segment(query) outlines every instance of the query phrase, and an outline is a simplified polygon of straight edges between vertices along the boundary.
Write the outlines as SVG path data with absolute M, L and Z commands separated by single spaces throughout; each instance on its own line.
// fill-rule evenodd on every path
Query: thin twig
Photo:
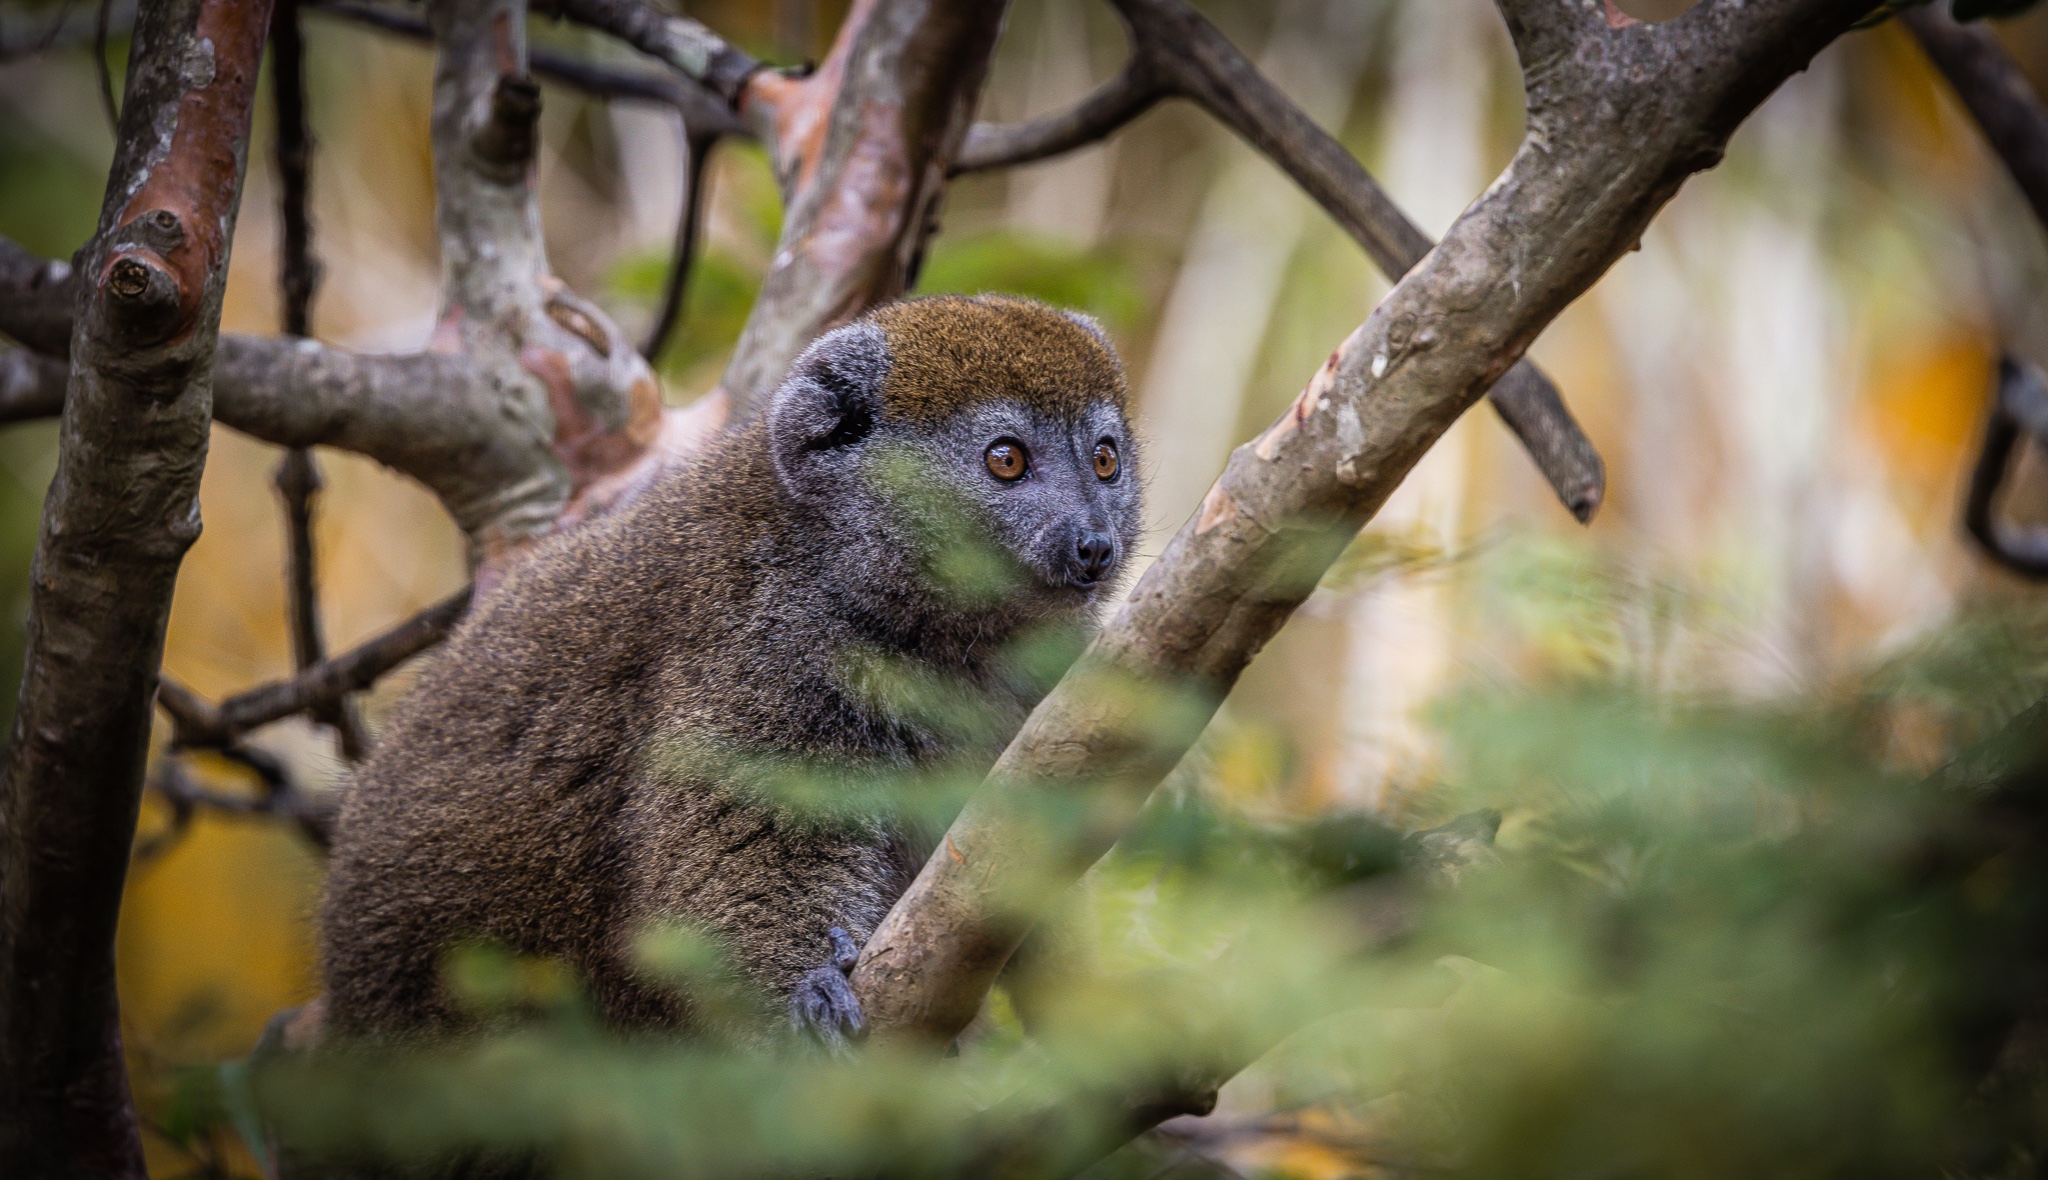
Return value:
M 684 128 L 683 147 L 685 154 L 685 192 L 661 300 L 641 347 L 642 354 L 651 364 L 657 363 L 661 352 L 680 323 L 700 232 L 702 214 L 708 203 L 708 158 L 717 136 L 693 133 L 686 123 Z
M 1953 21 L 1939 4 L 1904 9 L 1898 14 L 1928 56 L 1950 84 L 2016 182 L 2041 224 L 2048 228 L 2048 109 L 2031 87 L 2023 71 L 1989 31 L 1980 25 L 1966 26 Z
M 692 134 L 749 135 L 748 127 L 721 98 L 696 81 L 665 71 L 613 67 L 538 48 L 528 54 L 532 74 L 592 97 L 663 104 L 679 111 Z M 433 37 L 425 19 L 382 5 L 341 0 L 315 0 L 304 5 L 307 10 L 429 43 Z
M 1004 124 L 977 123 L 972 127 L 952 170 L 955 175 L 1025 164 L 1055 156 L 1103 140 L 1173 93 L 1167 82 L 1153 66 L 1153 51 L 1140 47 L 1114 77 L 1066 110 L 1023 122 Z
M 284 337 L 309 337 L 311 303 L 321 277 L 321 265 L 311 250 L 310 161 L 314 142 L 308 118 L 303 45 L 297 0 L 277 0 L 272 15 L 270 44 L 275 122 L 274 157 L 279 179 L 280 223 L 280 288 Z M 295 666 L 302 671 L 326 658 L 313 533 L 314 503 L 323 484 L 318 464 L 308 447 L 288 448 L 273 478 L 283 500 L 287 530 L 287 582 L 290 628 Z M 314 708 L 313 719 L 335 730 L 342 757 L 352 762 L 361 759 L 367 748 L 361 723 L 351 700 L 345 697 Z
M 159 684 L 157 702 L 172 719 L 177 745 L 190 748 L 221 748 L 255 728 L 364 690 L 400 664 L 446 639 L 471 603 L 472 589 L 466 589 L 341 655 L 302 670 L 290 678 L 258 686 L 213 705 L 167 677 Z
M 56 16 L 42 30 L 20 37 L 0 35 L 0 64 L 42 55 L 54 47 L 69 47 L 90 42 L 91 25 L 72 26 L 70 22 L 75 0 L 63 0 Z M 134 9 L 133 0 L 124 0 L 119 24 L 125 28 L 132 22 Z
M 1967 495 L 1964 514 L 1965 528 L 2000 566 L 2033 580 L 2048 579 L 2048 528 L 2023 526 L 2008 521 L 1997 512 L 1997 500 L 2023 441 L 2031 437 L 2037 447 L 2048 449 L 2048 376 L 2039 368 L 2008 356 L 2001 359 L 1996 390 Z
M 114 92 L 110 64 L 107 58 L 112 0 L 100 0 L 94 26 L 93 54 L 101 99 L 110 129 L 118 128 L 119 120 L 118 104 Z
M 131 856 L 135 862 L 146 862 L 164 855 L 189 831 L 191 821 L 200 809 L 225 815 L 265 818 L 282 817 L 294 821 L 314 844 L 324 849 L 329 843 L 337 803 L 329 794 L 309 794 L 292 779 L 278 760 L 266 752 L 247 747 L 231 747 L 217 752 L 253 771 L 263 789 L 256 795 L 218 792 L 201 785 L 177 755 L 160 758 L 147 787 L 172 809 L 165 828 L 138 842 Z

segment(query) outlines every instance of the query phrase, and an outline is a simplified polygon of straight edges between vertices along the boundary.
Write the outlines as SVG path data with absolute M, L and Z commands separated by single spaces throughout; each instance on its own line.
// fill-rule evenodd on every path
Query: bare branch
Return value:
M 310 303 L 320 281 L 320 266 L 312 251 L 309 207 L 310 161 L 313 142 L 306 111 L 303 45 L 297 0 L 275 0 L 271 21 L 270 52 L 275 128 L 274 162 L 279 178 L 280 224 L 280 286 L 283 308 L 283 335 L 294 339 L 310 336 Z M 314 500 L 324 483 L 316 460 L 308 448 L 289 448 L 275 473 L 274 483 L 284 503 L 287 532 L 288 619 L 296 666 L 302 669 L 325 659 L 313 535 Z M 361 724 L 347 699 L 316 709 L 315 719 L 335 730 L 343 757 L 355 762 L 366 750 Z
M 528 61 L 534 75 L 593 97 L 657 103 L 678 110 L 690 131 L 728 135 L 748 135 L 749 128 L 723 99 L 698 82 L 663 71 L 620 69 L 545 50 L 532 50 Z M 321 0 L 307 6 L 311 11 L 390 32 L 418 41 L 431 41 L 433 35 L 426 21 L 407 12 L 382 5 L 335 0 Z
M 62 359 L 69 357 L 73 316 L 77 300 L 77 285 L 69 262 L 41 259 L 10 240 L 0 236 L 0 331 L 38 353 Z
M 952 158 L 965 136 L 1006 7 L 1004 3 L 947 4 L 936 0 L 859 0 L 819 72 L 801 83 L 758 72 L 747 98 L 747 113 L 770 118 L 788 207 L 775 258 L 725 375 L 722 387 L 736 414 L 743 414 L 778 383 L 790 363 L 818 334 L 906 291 L 932 230 Z M 829 103 L 829 125 L 819 127 L 820 103 Z
M 974 124 L 952 168 L 955 175 L 1025 164 L 1055 156 L 1104 139 L 1151 108 L 1155 103 L 1176 93 L 1155 65 L 1153 52 L 1139 48 L 1113 78 L 1066 110 L 1017 124 Z
M 235 747 L 217 752 L 253 770 L 264 789 L 257 795 L 230 794 L 210 790 L 196 781 L 180 759 L 168 756 L 159 761 L 147 787 L 172 809 L 167 828 L 136 843 L 131 859 L 139 864 L 166 853 L 187 831 L 197 811 L 262 818 L 284 818 L 294 821 L 308 838 L 323 849 L 328 845 L 338 802 L 331 794 L 311 795 L 298 786 L 275 756 L 249 748 Z
M 762 62 L 737 49 L 699 22 L 666 12 L 638 0 L 557 0 L 555 7 L 561 16 L 607 33 L 664 62 L 682 74 L 705 85 L 737 107 L 750 77 L 765 66 Z
M 2048 228 L 2048 112 L 2017 64 L 1985 27 L 1959 25 L 1937 4 L 1904 9 L 1898 15 L 1963 102 L 2025 196 L 2039 223 Z
M 65 0 L 53 18 L 39 29 L 14 31 L 0 38 L 0 65 L 40 55 L 52 49 L 67 49 L 92 45 L 98 36 L 97 29 L 100 19 L 94 9 L 81 7 L 71 0 Z M 126 31 L 132 27 L 136 7 L 132 0 L 122 0 L 112 5 L 107 20 L 111 28 Z
M 1507 170 L 1331 357 L 1288 413 L 1233 456 L 1222 478 L 1062 684 L 1041 703 L 904 896 L 867 943 L 852 981 L 873 1026 L 888 1034 L 945 1042 L 967 1023 L 1044 900 L 1077 877 L 1128 822 L 1128 815 L 1184 752 L 1193 734 L 1141 728 L 1148 684 L 1197 689 L 1212 707 L 1429 446 L 1506 370 L 1549 321 L 1623 254 L 1689 174 L 1717 162 L 1734 127 L 1789 75 L 1863 14 L 1866 0 L 1706 0 L 1680 21 L 1612 29 L 1595 9 L 1548 0 L 1501 0 L 1524 64 L 1529 109 L 1527 138 Z M 1031 821 L 1042 803 L 1086 803 L 1089 821 L 1056 838 Z
M 212 363 L 269 5 L 261 0 L 157 0 L 139 14 L 124 110 L 97 236 L 85 251 L 57 473 L 48 494 L 34 566 L 25 675 L 0 790 L 0 1071 L 0 1174 L 144 1177 L 143 1159 L 124 1074 L 113 962 L 114 933 L 142 787 L 152 697 L 177 570 L 198 529 L 198 492 L 210 416 Z
M 704 209 L 708 206 L 707 180 L 709 154 L 716 141 L 715 135 L 693 133 L 685 123 L 683 149 L 686 157 L 684 197 L 661 299 L 639 351 L 651 363 L 656 362 L 682 316 L 689 278 L 695 258 Z
M 1132 50 L 1120 75 L 1068 110 L 1021 124 L 973 127 L 956 170 L 962 172 L 1041 159 L 1106 136 L 1166 97 L 1183 97 L 1198 103 L 1291 177 L 1355 239 L 1389 279 L 1395 282 L 1421 261 L 1434 244 L 1399 208 L 1349 151 L 1290 100 L 1206 18 L 1182 0 L 1112 0 L 1125 20 Z M 1590 520 L 1604 498 L 1605 464 L 1568 411 L 1553 383 L 1526 360 L 1517 364 L 1490 392 L 1492 402 L 1564 504 L 1582 523 Z
M 2034 580 L 2048 579 L 2048 528 L 2019 526 L 1999 516 L 1996 501 L 2023 440 L 2032 437 L 2037 447 L 2048 448 L 2048 377 L 2039 368 L 2007 356 L 2000 360 L 1998 383 L 1966 499 L 1964 521 L 1967 530 L 1999 565 Z
M 289 679 L 261 685 L 214 705 L 167 678 L 159 687 L 157 702 L 174 721 L 177 745 L 192 748 L 216 748 L 230 745 L 248 732 L 281 719 L 321 707 L 367 689 L 392 669 L 444 640 L 461 620 L 471 602 L 473 590 L 468 588 L 341 655 L 305 668 Z
M 0 350 L 0 424 L 58 416 L 62 410 L 69 370 L 65 362 L 22 348 Z

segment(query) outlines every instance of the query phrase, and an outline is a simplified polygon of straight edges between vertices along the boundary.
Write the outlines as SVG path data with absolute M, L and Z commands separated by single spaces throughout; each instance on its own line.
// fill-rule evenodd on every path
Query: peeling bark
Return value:
M 26 668 L 19 709 L 0 786 L 0 1062 L 0 1173 L 22 1176 L 143 1176 L 141 1150 L 124 1074 L 114 978 L 114 932 L 140 797 L 153 694 L 176 570 L 199 529 L 198 486 L 206 450 L 215 342 L 269 5 L 258 0 L 160 0 L 139 12 L 122 119 L 98 235 L 83 253 L 57 473 L 48 494 L 33 571 Z
M 1708 0 L 1672 23 L 1614 28 L 1587 4 L 1542 0 L 1499 0 L 1524 68 L 1529 110 L 1527 138 L 1506 171 L 1334 354 L 1287 413 L 1234 456 L 1198 516 L 1179 533 L 1070 674 L 1035 711 L 903 898 L 868 941 L 852 980 L 873 1026 L 885 1035 L 945 1043 L 965 1025 L 1036 914 L 1106 848 L 1193 738 L 1185 727 L 1162 735 L 1143 704 L 1176 687 L 1213 706 L 1424 452 L 1508 368 L 1549 321 L 1621 256 L 1689 174 L 1719 162 L 1728 135 L 1771 91 L 1864 13 L 1862 0 Z M 1081 805 L 1088 818 L 1055 838 L 1035 818 L 1053 801 Z
M 932 0 L 859 0 L 820 72 L 801 83 L 758 72 L 744 111 L 771 124 L 788 207 L 775 258 L 721 384 L 736 415 L 743 415 L 775 386 L 796 356 L 819 334 L 908 289 L 934 222 L 953 156 L 967 131 L 1007 5 L 997 2 L 949 5 Z

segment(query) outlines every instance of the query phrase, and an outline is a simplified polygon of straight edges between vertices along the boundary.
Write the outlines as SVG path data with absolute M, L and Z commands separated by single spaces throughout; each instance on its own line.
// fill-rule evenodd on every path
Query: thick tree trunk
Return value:
M 47 499 L 34 566 L 25 678 L 0 790 L 0 1174 L 23 1177 L 141 1177 L 144 1165 L 124 1071 L 114 977 L 114 935 L 139 801 L 159 662 L 178 564 L 199 530 L 198 493 L 210 422 L 213 358 L 269 4 L 259 0 L 158 0 L 140 11 L 116 151 L 98 235 L 82 256 L 58 469 Z

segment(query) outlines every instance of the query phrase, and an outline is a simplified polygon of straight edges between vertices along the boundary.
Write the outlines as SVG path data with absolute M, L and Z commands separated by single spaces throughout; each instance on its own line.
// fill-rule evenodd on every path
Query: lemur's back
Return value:
M 779 730 L 789 752 L 846 735 L 820 732 L 819 693 L 791 681 L 806 670 L 778 656 L 820 648 L 830 617 L 804 606 L 804 587 L 753 560 L 775 545 L 758 513 L 748 521 L 722 495 L 684 474 L 626 513 L 547 546 L 492 595 L 431 663 L 356 778 L 340 819 L 322 922 L 330 1020 L 349 1032 L 440 1028 L 449 1017 L 438 992 L 441 957 L 450 940 L 483 936 L 525 953 L 562 957 L 589 974 L 599 1004 L 620 1020 L 676 1020 L 667 995 L 635 986 L 619 924 L 647 883 L 633 865 L 655 825 L 669 838 L 702 844 L 749 832 L 763 840 L 775 825 L 766 810 L 716 796 L 715 784 L 672 780 L 666 806 L 628 807 L 638 783 L 677 772 L 650 762 L 649 742 L 668 723 L 686 721 L 730 734 Z M 757 458 L 758 443 L 740 431 L 700 460 L 712 472 Z M 781 692 L 758 693 L 727 653 L 774 669 Z M 691 554 L 688 564 L 647 560 L 670 545 Z M 699 889 L 701 906 L 721 900 Z

